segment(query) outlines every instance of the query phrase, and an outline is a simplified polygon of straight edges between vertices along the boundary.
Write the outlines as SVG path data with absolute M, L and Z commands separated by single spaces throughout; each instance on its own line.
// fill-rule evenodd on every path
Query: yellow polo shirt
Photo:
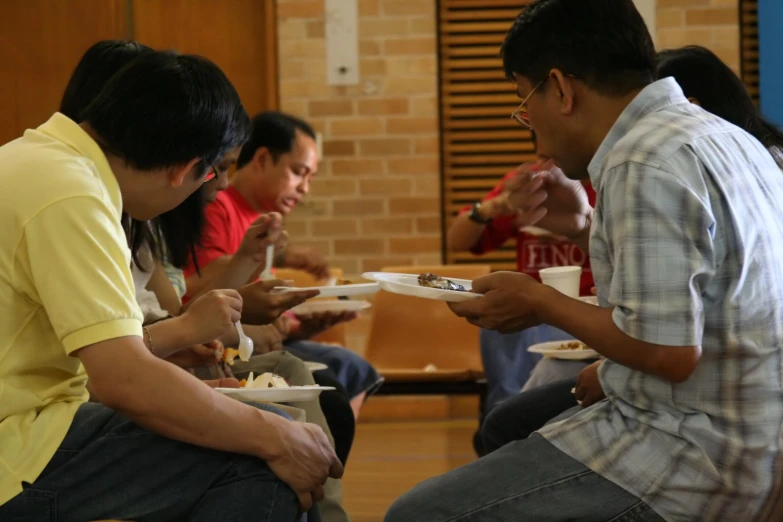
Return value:
M 58 113 L 38 129 L 26 131 L 23 137 L 0 147 L 0 506 L 22 492 L 22 482 L 33 483 L 51 459 L 67 433 L 79 406 L 88 400 L 85 370 L 73 352 L 87 345 L 124 336 L 141 335 L 141 314 L 136 303 L 130 268 L 130 254 L 121 224 L 122 203 L 120 189 L 105 157 L 95 142 L 73 121 Z

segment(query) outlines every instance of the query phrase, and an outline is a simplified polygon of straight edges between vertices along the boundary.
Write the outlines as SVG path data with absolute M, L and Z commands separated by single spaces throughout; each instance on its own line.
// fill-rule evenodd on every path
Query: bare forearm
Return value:
M 91 375 L 92 386 L 98 393 L 98 398 L 142 426 L 163 436 L 203 447 L 270 458 L 278 450 L 275 446 L 276 426 L 285 420 L 219 394 L 186 372 L 171 364 L 147 355 L 143 357 L 126 358 L 121 373 L 112 372 L 113 382 L 105 382 L 109 375 Z M 102 394 L 109 400 L 102 400 L 100 389 L 107 390 L 110 386 L 114 391 Z
M 194 334 L 195 330 L 187 325 L 186 320 L 181 317 L 166 319 L 147 326 L 154 353 L 157 357 L 164 358 L 180 350 L 193 345 L 211 341 L 210 339 L 199 339 Z
M 237 289 L 246 284 L 258 267 L 258 263 L 241 256 L 224 256 L 213 261 L 200 269 L 200 275 L 196 274 L 189 276 L 186 280 L 188 295 L 193 299 L 213 289 Z
M 447 233 L 447 244 L 450 251 L 455 252 L 461 252 L 468 251 L 474 247 L 478 242 L 486 229 L 485 225 L 476 223 L 469 218 L 467 214 L 460 214 L 453 222 Z
M 231 257 L 223 272 L 216 277 L 203 292 L 213 289 L 237 289 L 247 284 L 254 273 L 259 267 L 259 263 L 242 256 L 235 255 Z
M 624 366 L 674 382 L 684 381 L 694 370 L 701 353 L 700 347 L 685 346 L 681 347 L 665 346 L 648 343 L 629 336 L 617 327 L 612 318 L 613 309 L 598 307 L 566 296 L 552 289 L 546 289 L 542 296 L 538 317 L 546 323 L 561 329 L 587 344 L 601 355 Z
M 586 222 L 579 235 L 575 237 L 569 239 L 580 248 L 587 254 L 589 255 L 589 240 L 591 231 L 591 227 L 593 216 L 593 210 L 591 210 L 586 218 Z

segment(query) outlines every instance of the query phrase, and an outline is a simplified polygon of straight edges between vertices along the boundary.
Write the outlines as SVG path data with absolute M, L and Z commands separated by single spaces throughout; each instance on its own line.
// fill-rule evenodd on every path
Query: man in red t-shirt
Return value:
M 589 258 L 578 246 L 544 230 L 521 226 L 517 210 L 509 203 L 507 184 L 520 172 L 516 170 L 507 174 L 498 185 L 479 202 L 465 208 L 456 219 L 448 231 L 447 243 L 450 251 L 468 251 L 476 255 L 482 255 L 498 249 L 512 239 L 516 240 L 517 270 L 539 280 L 539 270 L 555 266 L 583 266 L 580 290 L 582 296 L 590 295 L 593 282 Z M 529 346 L 543 342 L 570 339 L 570 335 L 546 324 L 517 333 L 504 335 L 494 331 L 482 330 L 480 339 L 482 358 L 488 389 L 485 413 L 507 398 L 519 393 L 528 380 L 533 369 L 540 357 L 526 351 Z M 572 368 L 567 364 L 558 365 L 558 371 L 577 372 L 585 365 L 578 363 Z M 585 186 L 592 205 L 596 195 L 591 186 Z
M 247 232 L 263 214 L 274 213 L 287 215 L 297 206 L 309 191 L 309 185 L 318 168 L 318 156 L 314 130 L 305 122 L 292 116 L 277 112 L 264 112 L 253 118 L 251 138 L 241 150 L 237 163 L 237 169 L 228 187 L 206 209 L 201 245 L 196 252 L 197 272 L 195 262 L 185 270 L 188 294 L 195 295 L 217 278 L 223 281 L 230 280 L 238 251 Z M 346 389 L 356 414 L 368 393 L 374 391 L 381 381 L 380 376 L 370 364 L 352 351 L 343 348 L 307 341 L 310 337 L 340 322 L 354 317 L 345 314 L 327 315 L 298 320 L 291 315 L 284 316 L 281 328 L 286 339 L 285 349 L 303 360 L 325 363 Z M 321 279 L 329 276 L 328 263 L 322 255 L 311 249 L 288 246 L 276 256 L 275 266 L 304 270 Z M 230 286 L 242 285 L 247 281 L 234 281 Z M 245 309 L 252 307 L 246 300 Z

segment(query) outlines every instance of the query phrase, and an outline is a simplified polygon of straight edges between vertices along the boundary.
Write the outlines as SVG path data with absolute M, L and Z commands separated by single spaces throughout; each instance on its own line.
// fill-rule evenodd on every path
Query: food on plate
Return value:
M 424 273 L 418 276 L 418 283 L 420 286 L 444 290 L 464 292 L 467 290 L 463 286 L 446 279 L 430 273 Z
M 354 284 L 353 281 L 344 279 L 337 279 L 335 283 L 336 286 L 341 286 L 350 285 Z
M 589 350 L 590 348 L 584 343 L 580 341 L 569 341 L 559 345 L 558 350 Z
M 282 377 L 276 374 L 269 372 L 263 373 L 254 379 L 252 372 L 251 372 L 247 379 L 243 379 L 240 383 L 240 387 L 249 389 L 262 388 L 289 388 L 290 386 L 288 382 Z
M 223 354 L 222 358 L 223 362 L 224 362 L 230 366 L 233 366 L 235 358 L 239 356 L 239 350 L 232 348 L 225 348 Z

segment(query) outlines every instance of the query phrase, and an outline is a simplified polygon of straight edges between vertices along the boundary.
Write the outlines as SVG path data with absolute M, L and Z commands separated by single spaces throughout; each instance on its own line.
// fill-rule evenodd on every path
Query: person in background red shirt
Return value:
M 576 245 L 545 230 L 521 226 L 518 217 L 518 212 L 509 201 L 507 184 L 519 174 L 520 169 L 539 168 L 541 164 L 523 166 L 507 174 L 496 187 L 480 201 L 464 209 L 451 226 L 447 235 L 448 248 L 455 252 L 468 251 L 476 255 L 482 255 L 498 249 L 512 239 L 516 241 L 517 270 L 539 280 L 539 269 L 557 266 L 583 266 L 580 295 L 588 296 L 593 285 L 589 256 Z M 485 413 L 504 400 L 519 393 L 528 380 L 534 367 L 540 358 L 526 350 L 529 346 L 543 342 L 571 339 L 567 333 L 547 325 L 543 325 L 520 332 L 506 335 L 482 329 L 480 339 L 482 358 L 488 389 L 485 407 Z M 584 363 L 577 363 L 572 370 L 568 364 L 557 365 L 558 372 L 577 373 L 584 367 Z M 592 205 L 595 200 L 595 191 L 587 184 L 586 189 Z
M 220 278 L 222 288 L 234 288 L 247 283 L 247 275 L 260 272 L 262 257 L 238 256 L 246 236 L 256 226 L 265 231 L 267 226 L 263 221 L 289 215 L 308 193 L 311 180 L 318 170 L 318 156 L 314 130 L 305 121 L 283 113 L 269 111 L 253 117 L 251 136 L 239 154 L 236 171 L 227 189 L 219 193 L 214 201 L 207 206 L 200 248 L 196 249 L 195 259 L 185 271 L 188 294 L 193 297 Z M 367 395 L 375 390 L 382 381 L 376 370 L 359 355 L 347 349 L 308 341 L 313 336 L 340 322 L 356 318 L 355 314 L 321 314 L 312 318 L 298 318 L 286 314 L 278 324 L 285 339 L 284 349 L 306 361 L 325 363 L 346 389 L 356 416 Z M 279 249 L 275 261 L 275 266 L 305 270 L 321 280 L 329 277 L 329 266 L 325 258 L 317 251 L 287 245 Z M 253 299 L 243 295 L 243 312 L 253 312 Z M 241 280 L 229 281 L 240 272 Z

